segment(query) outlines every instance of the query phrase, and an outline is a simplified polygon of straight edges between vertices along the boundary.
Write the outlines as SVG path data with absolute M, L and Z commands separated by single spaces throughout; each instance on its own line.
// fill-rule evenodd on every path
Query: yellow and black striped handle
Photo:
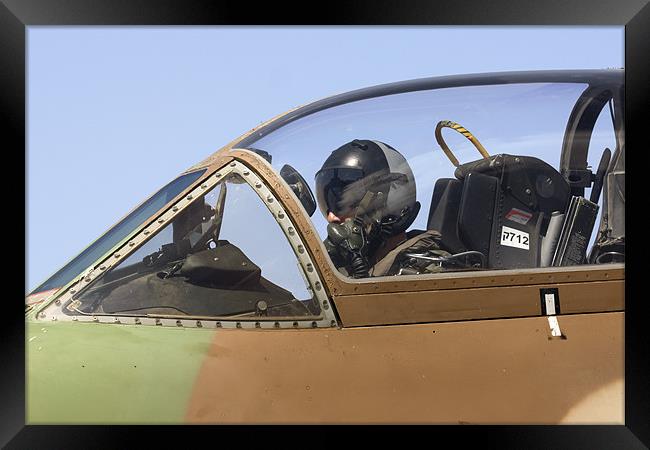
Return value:
M 448 158 L 454 166 L 458 167 L 460 164 L 459 162 L 445 142 L 442 136 L 442 128 L 450 128 L 460 133 L 464 136 L 476 147 L 479 152 L 485 159 L 489 159 L 490 156 L 486 150 L 471 132 L 459 124 L 452 121 L 444 120 L 437 123 L 435 130 L 435 136 L 438 143 Z

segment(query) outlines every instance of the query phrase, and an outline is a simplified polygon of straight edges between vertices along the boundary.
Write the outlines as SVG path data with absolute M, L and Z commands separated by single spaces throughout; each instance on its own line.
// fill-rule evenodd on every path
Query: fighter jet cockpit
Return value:
M 290 168 L 292 176 L 288 182 L 308 212 L 335 267 L 345 276 L 357 278 L 503 269 L 517 269 L 624 262 L 624 142 L 619 92 L 606 85 L 566 82 L 535 82 L 461 86 L 373 96 L 366 92 L 303 115 L 237 144 L 264 157 L 281 174 Z

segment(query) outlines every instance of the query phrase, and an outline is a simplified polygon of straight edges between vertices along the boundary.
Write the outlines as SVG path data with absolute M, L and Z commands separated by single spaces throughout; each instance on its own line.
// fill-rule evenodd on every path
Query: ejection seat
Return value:
M 519 268 L 540 266 L 541 242 L 547 230 L 551 216 L 556 211 L 564 212 L 570 200 L 570 187 L 560 173 L 548 164 L 534 157 L 500 154 L 457 166 L 454 177 L 436 180 L 428 218 L 427 229 L 441 231 L 443 248 L 452 253 L 476 250 L 485 256 L 488 268 Z

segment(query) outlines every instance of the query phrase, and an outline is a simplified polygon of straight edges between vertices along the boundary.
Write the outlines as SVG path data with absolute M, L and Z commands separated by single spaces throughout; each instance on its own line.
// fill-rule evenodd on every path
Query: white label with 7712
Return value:
M 501 245 L 503 245 L 528 250 L 530 249 L 529 244 L 529 234 L 509 227 L 503 226 L 502 228 L 501 241 Z

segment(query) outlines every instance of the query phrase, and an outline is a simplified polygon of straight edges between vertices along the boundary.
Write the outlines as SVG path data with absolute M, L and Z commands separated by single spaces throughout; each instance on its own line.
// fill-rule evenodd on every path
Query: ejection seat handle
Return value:
M 442 137 L 442 128 L 450 128 L 460 133 L 468 139 L 485 159 L 491 158 L 487 151 L 473 134 L 468 130 L 459 124 L 452 121 L 444 120 L 437 123 L 435 130 L 435 134 L 436 140 L 452 164 L 457 168 L 460 164 L 457 159 Z

